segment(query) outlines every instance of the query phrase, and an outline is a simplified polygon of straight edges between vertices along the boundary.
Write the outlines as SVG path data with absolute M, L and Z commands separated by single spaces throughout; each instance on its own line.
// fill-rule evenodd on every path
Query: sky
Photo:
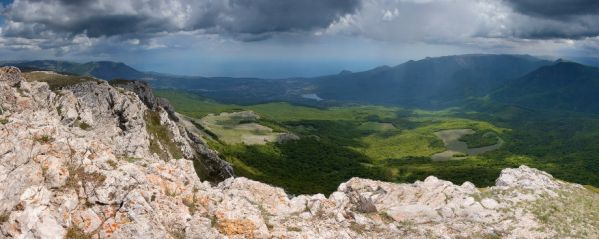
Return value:
M 246 76 L 272 78 L 334 74 L 343 70 L 360 71 L 383 65 L 396 65 L 411 59 L 448 55 L 475 53 L 490 53 L 527 54 L 552 58 L 585 57 L 599 57 L 599 1 L 593 0 L 301 0 L 28 0 L 0 0 L 0 60 L 18 60 L 51 59 L 77 61 L 109 60 L 123 62 L 141 70 L 186 75 L 219 76 Z

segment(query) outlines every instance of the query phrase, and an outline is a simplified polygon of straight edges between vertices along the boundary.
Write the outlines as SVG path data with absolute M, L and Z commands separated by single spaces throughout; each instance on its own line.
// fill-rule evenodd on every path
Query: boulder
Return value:
M 7 85 L 12 87 L 17 85 L 22 81 L 25 79 L 21 76 L 21 72 L 19 68 L 10 66 L 6 66 L 4 67 L 0 67 L 0 82 Z

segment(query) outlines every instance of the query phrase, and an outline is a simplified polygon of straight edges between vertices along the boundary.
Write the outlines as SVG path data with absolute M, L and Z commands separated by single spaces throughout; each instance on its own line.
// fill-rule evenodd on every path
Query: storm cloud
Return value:
M 562 19 L 587 15 L 595 15 L 599 14 L 599 1 L 593 0 L 541 0 L 543 1 L 535 0 L 506 0 L 512 6 L 514 10 L 523 14 L 537 17 L 555 19 Z
M 441 0 L 226 0 L 219 1 L 201 0 L 101 0 L 96 1 L 76 0 L 16 0 L 2 11 L 6 24 L 2 28 L 2 35 L 6 37 L 18 37 L 30 39 L 62 39 L 83 35 L 90 38 L 113 37 L 144 40 L 161 34 L 179 32 L 197 32 L 201 34 L 214 34 L 242 41 L 256 41 L 268 39 L 276 34 L 297 33 L 301 34 L 324 33 L 356 35 L 372 39 L 394 41 L 457 42 L 471 41 L 475 38 L 564 39 L 578 39 L 599 36 L 599 1 L 589 0 L 477 0 L 473 1 L 457 0 L 453 1 Z
M 145 62 L 150 58 L 144 54 L 155 54 L 172 58 L 184 58 L 189 62 L 201 55 L 212 62 L 238 62 L 238 68 L 247 66 L 246 61 L 270 63 L 260 67 L 269 68 L 269 64 L 284 59 L 301 59 L 300 65 L 322 59 L 324 64 L 353 60 L 364 69 L 382 63 L 394 64 L 407 58 L 464 53 L 521 53 L 552 56 L 566 54 L 599 56 L 599 5 L 599 1 L 593 0 L 93 0 L 0 0 L 4 4 L 0 9 L 0 53 L 20 59 L 38 55 L 70 58 L 119 59 L 130 56 L 131 61 Z M 223 67 L 223 71 L 231 71 L 231 67 Z M 222 67 L 215 64 L 213 68 Z
M 511 28 L 515 36 L 520 38 L 535 39 L 581 39 L 599 36 L 599 25 L 595 23 L 599 22 L 599 1 L 593 0 L 546 0 L 542 1 L 528 0 L 507 0 L 507 4 L 512 8 L 515 13 L 512 20 Z
M 263 37 L 267 34 L 281 32 L 306 31 L 326 27 L 340 16 L 354 12 L 359 6 L 359 0 L 309 0 L 305 1 L 285 0 L 234 0 L 212 1 L 177 0 L 101 0 L 97 1 L 75 0 L 16 0 L 3 11 L 8 24 L 3 29 L 4 36 L 21 36 L 29 38 L 41 37 L 54 33 L 75 35 L 84 34 L 90 37 L 115 36 L 130 36 L 168 32 L 201 30 L 201 31 L 251 39 L 253 37 Z

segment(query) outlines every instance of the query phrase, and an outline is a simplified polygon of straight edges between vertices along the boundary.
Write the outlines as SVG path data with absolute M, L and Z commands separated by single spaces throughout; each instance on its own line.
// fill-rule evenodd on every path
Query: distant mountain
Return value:
M 571 61 L 577 62 L 582 64 L 591 66 L 595 67 L 599 67 L 599 58 L 595 57 L 569 57 L 568 60 L 573 60 Z
M 93 76 L 102 79 L 110 80 L 118 78 L 129 79 L 137 79 L 145 77 L 147 75 L 123 63 L 118 62 L 104 61 L 81 63 L 70 62 L 66 61 L 44 60 L 37 60 L 35 61 L 7 62 L 2 63 L 2 65 L 13 65 L 21 68 L 28 69 L 50 70 L 54 71 L 74 74 L 84 76 Z
M 563 109 L 584 112 L 599 112 L 599 104 L 588 103 L 599 100 L 598 69 L 571 62 L 553 62 L 526 55 L 491 55 L 474 54 L 427 58 L 416 61 L 410 61 L 393 67 L 383 66 L 361 72 L 342 71 L 340 74 L 311 78 L 269 79 L 247 78 L 184 76 L 139 71 L 123 63 L 111 62 L 99 62 L 77 63 L 61 61 L 39 61 L 0 63 L 33 69 L 43 69 L 95 77 L 108 80 L 117 78 L 146 80 L 154 88 L 181 89 L 224 102 L 239 104 L 251 104 L 276 101 L 283 101 L 320 106 L 348 103 L 383 104 L 412 107 L 437 108 L 466 105 L 468 100 L 489 96 L 493 102 L 501 102 L 522 107 L 549 109 Z M 303 96 L 314 94 L 325 100 L 315 101 Z
M 588 66 L 573 62 L 562 61 L 558 61 L 553 64 L 548 66 L 544 66 L 522 77 L 507 82 L 506 85 L 491 94 L 491 98 L 499 102 L 537 109 L 554 110 L 564 110 L 591 113 L 599 113 L 599 75 L 599 68 Z
M 384 66 L 367 71 L 355 73 L 344 73 L 336 75 L 322 77 L 314 79 L 316 86 L 315 92 L 322 98 L 332 100 L 366 103 L 402 105 L 426 107 L 447 106 L 463 100 L 469 97 L 483 96 L 505 83 L 507 80 L 519 77 L 542 66 L 551 64 L 551 62 L 526 55 L 459 55 L 443 57 L 429 58 L 417 61 L 410 61 L 394 67 Z
M 250 104 L 274 101 L 306 101 L 307 104 L 312 102 L 307 99 L 302 99 L 300 90 L 307 86 L 307 81 L 291 80 L 279 80 L 251 78 L 213 77 L 189 76 L 183 76 L 153 72 L 141 72 L 123 63 L 106 61 L 79 63 L 65 61 L 43 60 L 37 60 L 35 61 L 5 62 L 1 62 L 0 65 L 12 65 L 27 70 L 47 70 L 84 76 L 91 76 L 105 80 L 120 79 L 126 79 L 145 80 L 154 88 L 159 88 L 182 89 L 194 92 L 218 100 L 231 103 L 246 104 Z
M 89 69 L 90 69 L 88 74 L 103 79 L 109 80 L 118 78 L 129 79 L 137 79 L 142 78 L 147 75 L 123 63 L 118 62 L 102 61 L 99 62 L 89 62 L 82 65 Z

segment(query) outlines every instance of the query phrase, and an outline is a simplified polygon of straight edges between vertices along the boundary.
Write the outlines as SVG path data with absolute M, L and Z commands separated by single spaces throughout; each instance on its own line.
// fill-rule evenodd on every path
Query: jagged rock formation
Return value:
M 211 181 L 221 181 L 230 177 L 235 176 L 231 165 L 227 162 L 221 159 L 216 152 L 208 148 L 206 142 L 196 135 L 185 128 L 183 123 L 179 130 L 171 122 L 165 124 L 170 126 L 172 131 L 179 131 L 182 135 L 183 141 L 188 142 L 188 144 L 196 154 L 196 158 L 200 158 L 196 163 L 200 164 L 201 174 Z M 109 82 L 110 85 L 128 90 L 136 94 L 139 98 L 150 110 L 166 112 L 170 120 L 177 122 L 180 120 L 171 104 L 166 99 L 155 97 L 150 87 L 146 82 L 125 80 L 114 80 Z M 160 119 L 161 123 L 163 123 L 163 119 Z
M 174 109 L 167 100 L 163 98 L 155 97 L 150 87 L 147 83 L 142 81 L 120 80 L 114 80 L 109 82 L 111 85 L 123 88 L 136 93 L 142 102 L 144 102 L 148 108 L 156 110 L 161 108 L 166 111 L 171 119 L 175 121 L 179 120 L 175 113 Z
M 354 178 L 343 184 L 327 198 L 323 195 L 305 195 L 290 197 L 282 189 L 243 178 L 229 178 L 215 186 L 198 178 L 191 160 L 202 150 L 214 157 L 219 157 L 202 144 L 202 140 L 170 119 L 163 108 L 149 109 L 135 93 L 116 88 L 103 81 L 85 82 L 52 92 L 46 83 L 23 81 L 17 68 L 1 68 L 0 73 L 0 218 L 0 238 L 60 238 L 67 237 L 92 238 L 486 238 L 598 238 L 599 231 L 598 195 L 578 185 L 562 182 L 541 171 L 524 166 L 503 171 L 494 187 L 478 189 L 470 183 L 458 185 L 432 177 L 413 184 L 398 184 Z M 212 169 L 223 172 L 226 167 Z M 233 172 L 222 174 L 223 179 Z

